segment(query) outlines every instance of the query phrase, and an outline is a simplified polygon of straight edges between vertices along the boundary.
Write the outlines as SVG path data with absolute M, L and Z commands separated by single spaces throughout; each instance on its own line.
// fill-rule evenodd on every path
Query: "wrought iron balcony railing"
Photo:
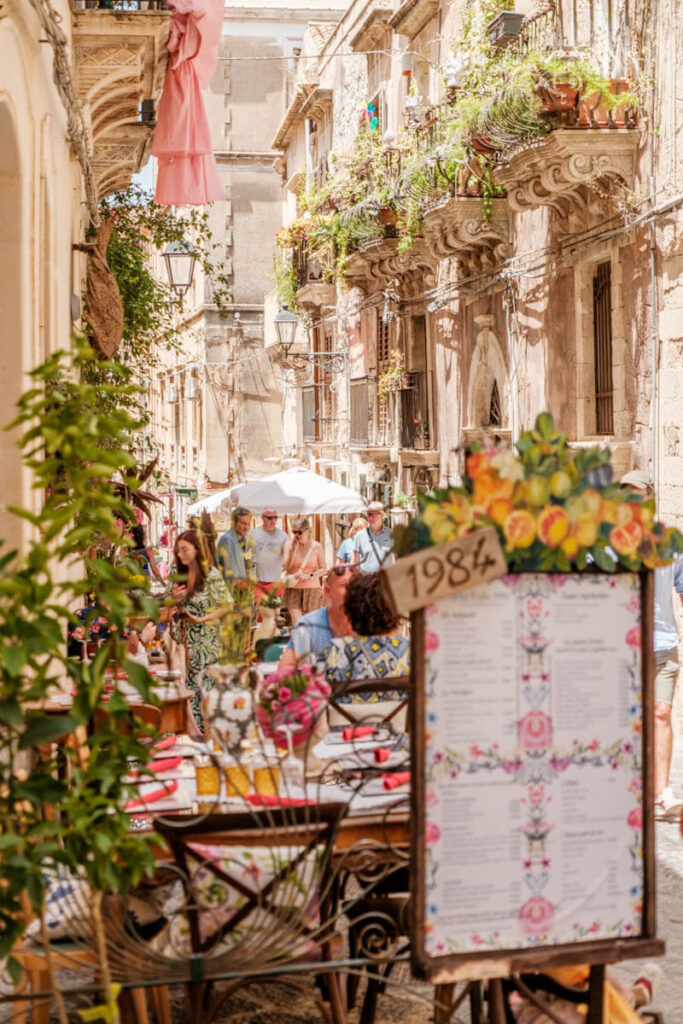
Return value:
M 129 13 L 157 11 L 167 11 L 166 0 L 72 0 L 72 9 L 76 12 L 87 10 L 109 11 Z

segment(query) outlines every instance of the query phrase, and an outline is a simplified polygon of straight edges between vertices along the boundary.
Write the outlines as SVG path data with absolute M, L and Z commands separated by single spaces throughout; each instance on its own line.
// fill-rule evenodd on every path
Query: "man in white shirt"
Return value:
M 282 563 L 284 547 L 287 540 L 287 534 L 277 526 L 278 514 L 275 508 L 265 508 L 261 515 L 261 526 L 250 530 L 247 537 L 247 543 L 252 552 L 253 558 L 253 571 L 259 586 L 269 585 L 280 580 L 282 572 Z

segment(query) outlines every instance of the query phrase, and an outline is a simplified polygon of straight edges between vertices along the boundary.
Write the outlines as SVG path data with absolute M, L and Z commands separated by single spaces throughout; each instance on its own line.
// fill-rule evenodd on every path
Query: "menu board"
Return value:
M 421 697 L 417 703 L 421 787 L 414 806 L 421 817 L 420 842 L 422 957 L 431 960 L 456 955 L 641 936 L 644 881 L 641 642 L 641 582 L 638 574 L 523 574 L 505 576 L 442 599 L 423 610 Z

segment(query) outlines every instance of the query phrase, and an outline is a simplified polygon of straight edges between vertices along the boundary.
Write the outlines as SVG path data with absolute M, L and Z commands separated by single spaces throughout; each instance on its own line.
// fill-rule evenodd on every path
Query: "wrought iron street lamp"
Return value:
M 274 319 L 278 341 L 284 353 L 285 357 L 288 357 L 289 352 L 294 343 L 298 322 L 298 317 L 294 313 L 290 311 L 287 304 L 284 302 Z
M 185 241 L 178 241 L 167 244 L 162 254 L 165 262 L 170 285 L 179 297 L 183 296 L 191 286 L 193 278 L 196 255 L 195 251 L 191 244 Z
M 290 351 L 294 344 L 299 318 L 289 310 L 288 305 L 284 303 L 274 318 L 274 322 L 279 344 L 291 369 L 300 370 L 310 366 L 317 367 L 323 372 L 340 373 L 345 371 L 347 364 L 347 357 L 346 352 L 292 353 L 290 357 Z

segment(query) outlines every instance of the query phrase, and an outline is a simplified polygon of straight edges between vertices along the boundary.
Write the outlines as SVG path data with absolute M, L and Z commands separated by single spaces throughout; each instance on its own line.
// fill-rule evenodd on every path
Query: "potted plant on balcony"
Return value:
M 410 382 L 410 378 L 405 368 L 405 363 L 403 354 L 399 350 L 394 350 L 390 355 L 387 368 L 377 376 L 377 392 L 380 399 L 384 401 L 390 393 L 402 390 L 409 386 Z

